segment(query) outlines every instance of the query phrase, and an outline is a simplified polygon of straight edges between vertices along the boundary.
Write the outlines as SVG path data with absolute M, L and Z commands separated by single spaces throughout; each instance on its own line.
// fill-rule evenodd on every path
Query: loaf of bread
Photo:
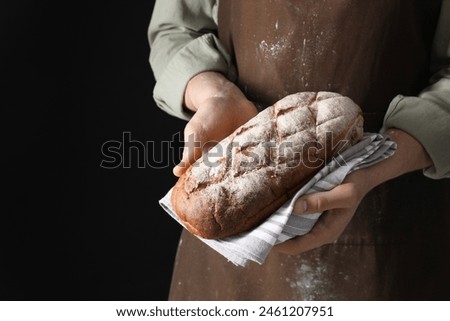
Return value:
M 361 110 L 350 98 L 329 92 L 303 92 L 288 96 L 262 111 L 223 140 L 189 168 L 179 179 L 172 192 L 171 203 L 177 215 L 190 232 L 201 237 L 211 239 L 227 237 L 256 227 L 282 205 L 338 152 L 360 140 L 363 133 L 363 119 Z

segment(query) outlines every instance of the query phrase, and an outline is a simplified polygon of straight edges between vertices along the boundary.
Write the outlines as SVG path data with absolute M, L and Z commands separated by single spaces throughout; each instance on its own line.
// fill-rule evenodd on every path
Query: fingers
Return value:
M 198 109 L 186 126 L 184 133 L 185 144 L 181 162 L 173 168 L 173 172 L 175 176 L 181 176 L 196 160 L 200 158 L 205 150 L 208 150 L 224 138 L 230 134 L 238 127 L 254 116 L 257 112 L 256 107 L 250 102 L 245 100 L 239 104 L 232 100 L 233 105 L 224 99 L 215 98 L 207 101 L 207 104 Z M 233 110 L 236 107 L 236 111 Z
M 192 163 L 185 162 L 183 159 L 182 161 L 173 168 L 173 174 L 178 177 L 181 177 L 187 170 L 191 165 Z
M 194 118 L 186 125 L 184 133 L 184 145 L 181 162 L 174 167 L 173 172 L 175 176 L 179 177 L 198 159 L 202 156 L 203 144 L 207 138 L 205 132 Z
M 282 253 L 290 255 L 296 255 L 312 250 L 321 246 L 326 243 L 319 242 L 317 238 L 313 237 L 310 233 L 302 236 L 299 236 L 291 240 L 285 241 L 285 242 L 275 246 L 274 249 Z
M 370 185 L 367 184 L 367 178 L 364 170 L 358 170 L 347 176 L 343 183 L 328 191 L 309 194 L 299 198 L 294 206 L 293 214 L 300 215 L 311 213 L 323 213 L 310 232 L 302 236 L 300 236 L 276 246 L 276 249 L 281 252 L 292 255 L 302 253 L 336 241 L 349 223 L 357 209 L 361 200 L 370 189 Z
M 319 247 L 328 244 L 335 242 L 342 233 L 352 218 L 355 211 L 355 209 L 339 209 L 323 213 L 312 230 L 307 234 L 294 238 L 276 246 L 275 249 L 283 253 L 291 255 L 296 255 Z
M 185 144 L 181 161 L 174 167 L 173 172 L 175 176 L 179 177 L 185 173 L 198 159 L 202 157 L 203 153 L 207 152 L 211 148 L 218 142 L 214 141 L 210 141 L 203 144 L 198 141 L 194 141 L 197 143 L 194 147 L 192 144 Z
M 294 206 L 293 214 L 298 215 L 313 213 L 318 213 L 333 209 L 342 208 L 348 208 L 354 206 L 358 201 L 358 193 L 353 183 L 344 183 L 326 192 L 311 193 L 313 194 L 306 195 L 298 199 Z
M 184 146 L 182 158 L 179 164 L 174 167 L 173 172 L 175 176 L 181 176 L 193 164 L 200 158 L 202 157 L 203 153 L 211 148 L 228 135 L 236 128 L 228 121 L 230 120 L 223 119 L 225 115 L 218 112 L 216 106 L 212 106 L 208 110 L 209 112 L 204 111 L 207 109 L 200 109 L 187 124 L 184 131 Z

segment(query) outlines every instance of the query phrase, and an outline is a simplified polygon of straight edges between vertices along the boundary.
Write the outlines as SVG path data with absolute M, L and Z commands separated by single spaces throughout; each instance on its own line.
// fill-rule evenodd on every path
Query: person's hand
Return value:
M 306 195 L 298 199 L 294 207 L 294 215 L 324 212 L 309 233 L 275 246 L 278 251 L 292 255 L 298 254 L 335 242 L 342 233 L 354 215 L 360 202 L 369 191 L 376 186 L 388 180 L 409 172 L 431 166 L 432 162 L 420 143 L 407 133 L 393 128 L 387 132 L 397 144 L 397 151 L 391 158 L 367 168 L 356 171 L 349 175 L 342 184 L 329 191 Z
M 337 186 L 329 191 L 310 194 L 299 198 L 294 207 L 293 215 L 299 215 L 315 213 L 323 213 L 311 231 L 303 236 L 299 236 L 293 239 L 276 246 L 276 249 L 284 253 L 293 255 L 305 252 L 336 241 L 350 221 L 355 213 L 359 204 L 363 198 L 371 188 L 366 179 L 366 171 L 362 169 L 351 174 L 346 178 L 342 184 Z
M 192 78 L 187 85 L 185 93 L 185 106 L 195 113 L 184 129 L 184 139 L 185 143 L 181 162 L 173 168 L 173 174 L 180 177 L 197 159 L 201 157 L 204 150 L 210 148 L 257 114 L 257 110 L 254 104 L 248 100 L 236 85 L 226 79 L 222 74 L 214 72 L 203 72 Z

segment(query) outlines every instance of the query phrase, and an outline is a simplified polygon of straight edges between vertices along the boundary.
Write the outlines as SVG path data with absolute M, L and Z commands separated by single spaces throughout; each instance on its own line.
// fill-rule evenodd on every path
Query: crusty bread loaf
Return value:
M 348 141 L 346 146 L 350 146 L 362 138 L 363 128 L 363 120 L 360 108 L 350 99 L 335 93 L 325 92 L 304 92 L 288 96 L 261 112 L 222 141 L 200 159 L 180 177 L 173 190 L 171 200 L 172 206 L 177 214 L 188 230 L 192 233 L 205 238 L 220 238 L 233 235 L 250 229 L 258 225 L 275 211 L 286 201 L 332 157 L 342 146 L 342 141 Z

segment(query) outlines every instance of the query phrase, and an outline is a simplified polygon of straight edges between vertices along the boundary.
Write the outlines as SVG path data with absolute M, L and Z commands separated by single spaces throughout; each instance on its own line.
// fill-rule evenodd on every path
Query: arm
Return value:
M 215 34 L 217 27 L 217 2 L 213 0 L 157 0 L 154 9 L 148 32 L 149 41 L 151 49 L 150 62 L 156 81 L 154 92 L 154 98 L 158 106 L 171 115 L 187 120 L 192 117 L 192 112 L 184 108 L 183 103 L 185 89 L 189 80 L 196 75 L 205 71 L 216 71 L 228 76 L 233 70 L 230 57 L 219 41 Z
M 370 190 L 384 182 L 409 172 L 428 167 L 432 165 L 430 158 L 420 143 L 410 135 L 400 130 L 392 129 L 387 132 L 397 144 L 397 151 L 391 158 L 367 168 L 356 171 L 349 175 L 342 184 L 327 192 L 315 193 L 300 198 L 295 205 L 294 213 L 298 215 L 310 213 L 324 212 L 311 231 L 307 234 L 283 243 L 275 247 L 280 251 L 287 254 L 298 254 L 334 242 L 342 233 L 352 218 L 360 202 Z
M 432 56 L 433 62 L 432 69 L 439 71 L 432 77 L 430 86 L 422 91 L 417 97 L 409 97 L 397 96 L 392 102 L 389 107 L 385 117 L 384 128 L 396 128 L 401 129 L 417 139 L 424 147 L 433 161 L 433 165 L 424 169 L 424 174 L 429 177 L 437 179 L 446 177 L 450 177 L 450 149 L 446 148 L 450 139 L 450 22 L 450 0 L 443 0 L 441 11 L 441 16 L 436 30 Z
M 450 68 L 444 68 L 436 75 L 440 77 L 436 82 L 426 89 L 417 97 L 409 97 L 397 96 L 390 105 L 385 117 L 384 128 L 396 128 L 401 129 L 417 139 L 423 146 L 433 161 L 432 165 L 424 169 L 424 174 L 429 177 L 437 179 L 446 177 L 450 177 L 450 149 L 446 147 L 450 141 Z
M 202 72 L 191 79 L 187 84 L 184 97 L 185 104 L 187 108 L 195 113 L 184 129 L 185 145 L 181 162 L 175 167 L 173 171 L 176 176 L 181 176 L 197 159 L 201 157 L 203 150 L 211 147 L 230 134 L 237 128 L 246 122 L 257 114 L 257 110 L 254 104 L 248 100 L 237 86 L 225 78 L 222 74 L 215 72 Z
M 300 198 L 295 205 L 294 213 L 298 215 L 310 213 L 324 212 L 310 233 L 281 244 L 276 247 L 279 251 L 289 254 L 297 254 L 334 242 L 342 233 L 352 218 L 360 202 L 370 190 L 384 182 L 412 171 L 423 169 L 426 176 L 434 178 L 450 177 L 450 149 L 446 148 L 450 139 L 450 67 L 443 67 L 432 79 L 432 84 L 421 92 L 417 97 L 407 97 L 397 96 L 390 105 L 386 114 L 383 129 L 397 144 L 397 150 L 394 156 L 371 167 L 356 171 L 348 176 L 342 184 L 327 192 L 311 194 Z M 441 65 L 450 64 L 450 35 L 448 31 L 450 27 L 450 0 L 444 0 L 442 5 L 441 16 L 436 35 L 434 50 L 434 60 Z
M 175 176 L 181 176 L 192 163 L 202 155 L 203 148 L 211 147 L 211 143 L 220 141 L 241 125 L 258 113 L 256 108 L 233 83 L 234 67 L 231 63 L 231 58 L 220 43 L 215 34 L 217 27 L 217 2 L 213 0 L 157 0 L 155 6 L 149 29 L 149 39 L 151 47 L 150 62 L 157 82 L 154 91 L 154 97 L 158 106 L 170 114 L 189 121 L 184 131 L 185 145 L 181 162 L 174 169 Z

